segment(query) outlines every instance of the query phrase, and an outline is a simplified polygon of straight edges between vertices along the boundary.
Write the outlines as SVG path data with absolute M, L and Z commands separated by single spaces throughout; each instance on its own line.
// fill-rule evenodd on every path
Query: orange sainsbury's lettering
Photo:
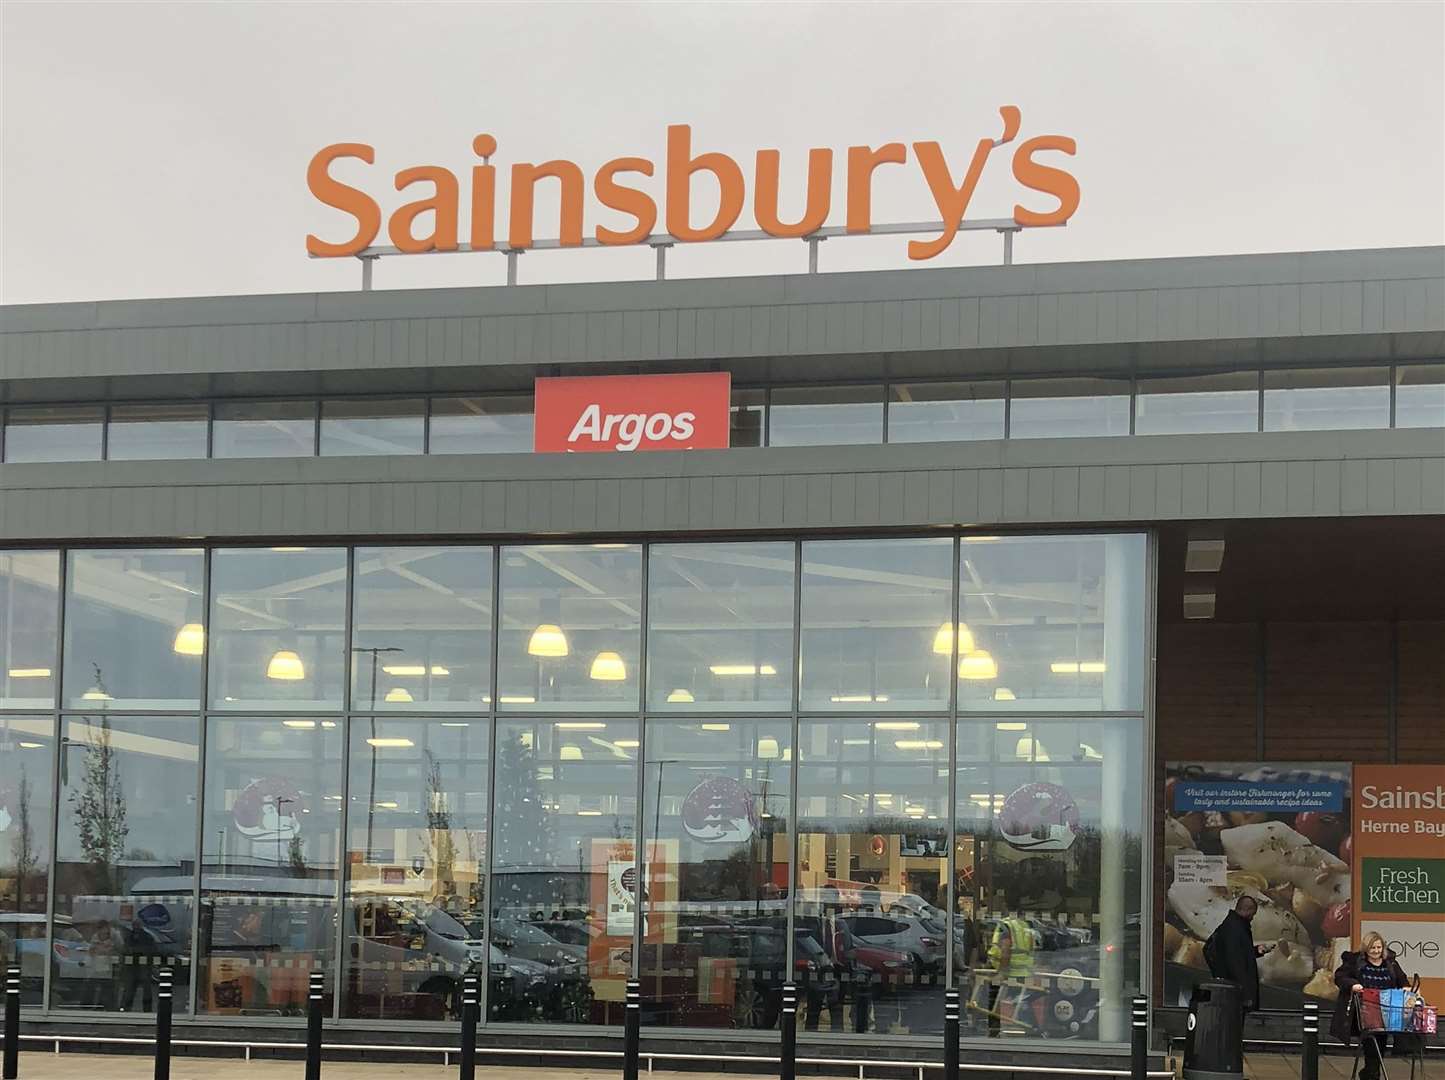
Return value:
M 721 238 L 738 222 L 749 194 L 743 168 L 729 154 L 713 151 L 694 154 L 690 125 L 668 125 L 664 165 L 642 156 L 624 156 L 605 161 L 589 179 L 581 166 L 565 159 L 511 165 L 507 229 L 500 245 L 515 251 L 534 247 L 535 190 L 540 180 L 557 180 L 560 189 L 559 242 L 564 247 L 582 246 L 589 185 L 596 206 L 623 215 L 617 228 L 593 221 L 587 245 L 624 246 L 645 243 L 700 242 Z M 393 177 L 398 192 L 425 181 L 433 187 L 430 196 L 401 204 L 386 219 L 387 233 L 398 253 L 454 251 L 462 246 L 462 201 L 470 213 L 465 235 L 471 251 L 497 248 L 498 168 L 490 163 L 499 142 L 489 133 L 479 133 L 471 141 L 475 159 L 468 176 L 432 164 L 403 168 Z M 1001 106 L 1002 136 L 978 139 L 960 179 L 956 177 L 941 143 L 924 139 L 910 144 L 918 165 L 913 182 L 921 176 L 941 217 L 938 235 L 906 244 L 910 260 L 927 260 L 947 249 L 960 229 L 980 224 L 965 220 L 993 150 L 1014 141 L 1022 125 L 1021 111 L 1014 105 Z M 811 237 L 824 228 L 834 205 L 834 150 L 814 147 L 808 151 L 804 207 L 794 222 L 782 221 L 780 205 L 782 154 L 777 148 L 756 151 L 753 171 L 752 214 L 763 234 L 778 237 Z M 351 157 L 371 166 L 377 158 L 373 146 L 362 143 L 336 143 L 320 149 L 307 164 L 307 186 L 318 201 L 354 219 L 354 235 L 338 243 L 307 234 L 306 251 L 317 258 L 367 254 L 383 226 L 383 210 L 369 193 L 332 177 L 333 162 Z M 1012 181 L 1058 202 L 1052 209 L 1035 210 L 1015 202 L 1012 221 L 1021 227 L 1064 225 L 1081 203 L 1078 179 L 1065 169 L 1036 160 L 1049 153 L 1076 155 L 1076 142 L 1065 135 L 1037 135 L 1019 144 L 1012 156 Z M 910 147 L 899 141 L 847 147 L 844 232 L 863 235 L 874 230 L 872 199 L 874 174 L 880 166 L 907 164 Z M 710 220 L 695 226 L 691 215 L 694 178 L 710 173 L 719 194 Z M 417 219 L 433 214 L 429 234 L 416 237 Z M 650 192 L 643 180 L 657 175 L 661 193 Z M 700 188 L 707 194 L 712 185 L 705 178 Z M 654 232 L 662 218 L 666 232 Z

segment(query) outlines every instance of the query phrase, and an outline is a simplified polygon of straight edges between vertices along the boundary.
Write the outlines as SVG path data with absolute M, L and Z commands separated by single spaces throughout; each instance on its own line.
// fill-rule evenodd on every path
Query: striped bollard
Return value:
M 798 994 L 797 986 L 790 982 L 783 986 L 782 995 L 780 1071 L 780 1080 L 796 1080 L 796 1033 Z
M 21 967 L 11 965 L 6 971 L 5 989 L 3 1055 L 3 1080 L 15 1080 L 18 1076 L 19 1020 L 21 989 Z
M 626 985 L 623 1073 L 624 1080 L 638 1080 L 640 1040 L 641 1000 L 641 985 L 639 980 L 629 980 Z
M 1306 1002 L 1303 1006 L 1303 1042 L 1301 1058 L 1301 1080 L 1318 1080 L 1319 1072 L 1319 1005 L 1314 1002 Z
M 944 1061 L 943 1080 L 958 1080 L 959 1071 L 961 1007 L 961 995 L 957 989 L 949 989 L 945 991 L 944 1034 Z
M 322 1013 L 325 977 L 323 972 L 311 971 L 309 978 L 305 1080 L 320 1080 L 321 1072 Z
M 1147 998 L 1143 996 L 1135 996 L 1132 1001 L 1131 1056 L 1131 1080 L 1145 1080 L 1147 1068 L 1148 1028 L 1149 1015 Z
M 461 1024 L 462 1022 L 459 1074 L 459 1080 L 474 1080 L 475 1068 L 476 1032 L 480 1006 L 479 976 L 475 974 L 465 974 L 463 980 Z
M 154 1080 L 169 1080 L 170 1070 L 172 1032 L 174 972 L 172 968 L 164 967 L 159 970 L 157 978 L 156 1023 L 154 1069 Z

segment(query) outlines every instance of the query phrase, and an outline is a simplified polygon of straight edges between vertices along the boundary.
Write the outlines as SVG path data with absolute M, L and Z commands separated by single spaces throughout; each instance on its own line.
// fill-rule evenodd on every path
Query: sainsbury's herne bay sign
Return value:
M 727 449 L 729 441 L 730 375 L 726 371 L 705 373 L 539 378 L 535 380 L 534 450 L 538 453 L 700 449 Z
M 409 198 L 386 217 L 387 234 L 399 254 L 450 251 L 524 251 L 534 246 L 534 206 L 539 183 L 556 183 L 560 194 L 559 247 L 582 247 L 588 226 L 598 246 L 629 246 L 654 241 L 660 212 L 668 243 L 716 240 L 733 230 L 749 197 L 743 166 L 727 153 L 697 150 L 689 124 L 667 127 L 660 200 L 647 182 L 659 171 L 652 159 L 627 155 L 604 162 L 589 179 L 577 163 L 564 159 L 511 164 L 505 238 L 498 240 L 498 166 L 491 163 L 499 142 L 488 132 L 476 135 L 471 145 L 477 160 L 465 181 L 447 167 L 423 164 L 403 168 L 381 183 L 368 168 L 376 163 L 376 147 L 365 142 L 337 142 L 319 149 L 307 167 L 307 185 L 315 199 L 351 219 L 349 236 L 307 234 L 306 249 L 314 257 L 359 256 L 374 244 L 384 224 L 377 188 L 391 188 Z M 910 151 L 940 217 L 939 234 L 906 244 L 910 259 L 927 260 L 945 250 L 952 242 L 989 163 L 1002 147 L 1017 192 L 1011 221 L 1019 227 L 1062 225 L 1072 217 L 1081 202 L 1078 180 L 1058 165 L 1058 155 L 1074 156 L 1076 140 L 1059 134 L 1037 134 L 1019 141 L 1023 118 L 1017 106 L 1001 106 L 1002 134 L 980 137 L 969 156 L 930 140 L 847 147 L 842 197 L 848 234 L 868 234 L 873 228 L 872 194 L 875 171 L 885 167 L 908 167 Z M 807 154 L 804 210 L 795 220 L 783 221 L 780 210 L 781 154 L 778 149 L 758 149 L 752 172 L 752 214 L 763 234 L 780 238 L 803 238 L 817 233 L 828 219 L 835 200 L 833 149 L 813 148 Z M 708 175 L 719 195 L 711 220 L 698 224 L 692 211 L 694 180 Z M 362 185 L 345 182 L 333 173 L 337 167 Z M 460 231 L 465 210 L 468 233 Z

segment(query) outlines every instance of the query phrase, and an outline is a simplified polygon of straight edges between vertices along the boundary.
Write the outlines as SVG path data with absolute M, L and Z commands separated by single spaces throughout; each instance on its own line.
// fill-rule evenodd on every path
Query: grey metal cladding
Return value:
M 162 473 L 147 462 L 23 464 L 0 467 L 0 543 L 72 540 L 135 540 L 172 538 L 399 537 L 729 533 L 891 528 L 923 529 L 954 525 L 1063 525 L 1227 518 L 1439 514 L 1445 511 L 1445 441 L 1438 430 L 1420 429 L 937 444 L 788 448 L 681 453 L 333 458 L 167 462 Z
M 1445 247 L 1410 248 L 997 267 L 934 268 L 742 278 L 226 297 L 0 307 L 0 380 L 232 374 L 261 371 L 340 371 L 727 359 L 1092 345 L 1369 334 L 1438 336 L 1445 332 Z

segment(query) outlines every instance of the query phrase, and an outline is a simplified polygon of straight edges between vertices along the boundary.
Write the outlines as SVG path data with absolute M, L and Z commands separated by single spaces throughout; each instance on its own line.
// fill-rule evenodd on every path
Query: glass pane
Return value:
M 111 460 L 148 460 L 205 458 L 207 454 L 208 411 L 206 405 L 128 405 L 112 407 L 107 440 L 107 457 Z
M 1258 374 L 1253 371 L 1195 376 L 1142 379 L 1138 381 L 1135 434 L 1176 434 L 1250 432 L 1259 430 Z
M 803 544 L 801 656 L 801 702 L 803 709 L 860 711 L 946 708 L 949 698 L 949 649 L 937 650 L 938 631 L 948 625 L 951 602 L 953 542 L 948 539 L 809 541 Z
M 204 556 L 201 549 L 119 549 L 68 552 L 65 631 L 64 698 L 68 706 L 81 708 L 170 709 L 198 706 L 205 639 L 203 602 Z
M 483 940 L 485 913 L 484 874 L 487 858 L 489 726 L 485 720 L 434 721 L 413 719 L 353 718 L 350 735 L 347 934 L 344 1015 L 372 1019 L 444 1020 L 460 1018 L 460 990 L 464 974 L 483 971 Z
M 768 442 L 770 446 L 875 444 L 883 442 L 883 388 L 879 386 L 782 388 L 772 391 Z
M 1005 383 L 987 382 L 891 384 L 888 411 L 888 442 L 893 443 L 1004 439 Z
M 639 694 L 638 671 L 641 599 L 641 548 L 633 544 L 594 544 L 503 548 L 501 558 L 501 624 L 499 648 L 499 706 L 523 710 L 637 710 Z
M 1055 438 L 1129 435 L 1130 387 L 1126 379 L 1080 378 L 1061 379 L 1015 380 L 1011 385 L 1009 432 L 1011 438 Z
M 431 403 L 429 454 L 526 453 L 533 451 L 534 405 L 532 395 L 433 398 Z
M 805 1018 L 808 1031 L 822 1027 L 821 1011 L 828 1010 L 827 1029 L 840 1032 L 941 1033 L 947 945 L 947 884 L 949 724 L 945 721 L 859 720 L 805 720 L 800 723 L 798 754 L 798 857 L 796 930 L 822 968 L 833 967 L 839 982 L 807 997 Z
M 1081 722 L 1063 719 L 1021 722 L 960 720 L 958 732 L 955 947 L 955 983 L 971 1006 L 964 1010 L 967 1037 L 1008 1035 L 1127 1042 L 1130 998 L 1139 992 L 1141 963 L 1140 935 L 1144 767 L 1141 722 L 1130 718 Z
M 310 970 L 328 972 L 325 1011 L 333 994 L 339 844 L 342 813 L 342 739 L 338 720 L 212 717 L 207 731 L 200 928 L 198 1012 L 214 1015 L 305 1015 Z
M 1299 371 L 1265 371 L 1264 426 L 1266 431 L 1368 429 L 1389 427 L 1389 368 L 1330 369 Z
M 730 420 L 730 446 L 734 448 L 747 447 L 761 447 L 764 443 L 764 422 L 766 411 L 766 391 L 758 389 L 734 390 L 731 395 Z
M 154 978 L 160 966 L 171 966 L 175 973 L 175 1009 L 188 1009 L 196 838 L 195 806 L 199 773 L 198 718 L 148 718 L 96 714 L 64 718 L 56 862 L 55 941 L 52 951 L 51 1007 L 80 1007 L 102 1011 L 149 1012 L 154 1008 Z
M 479 547 L 396 547 L 356 549 L 352 660 L 352 703 L 356 709 L 391 711 L 447 710 L 454 711 L 483 708 L 490 702 L 490 675 L 492 604 L 492 549 Z
M 506 823 L 494 836 L 489 1018 L 498 1021 L 620 1025 L 632 953 L 635 910 L 635 836 L 638 722 L 632 719 L 605 721 L 498 721 L 495 820 Z
M 13 408 L 9 411 L 5 430 L 4 459 L 8 463 L 39 462 L 88 461 L 100 460 L 101 454 L 104 409 L 97 407 Z
M 54 670 L 58 653 L 59 553 L 52 551 L 0 550 L 0 709 L 49 709 L 54 707 L 57 683 Z
M 959 708 L 963 710 L 1134 710 L 1142 708 L 1145 670 L 1146 544 L 1143 534 L 1104 536 L 965 537 L 961 546 L 959 637 Z M 942 626 L 939 645 L 948 645 L 948 626 Z
M 315 454 L 316 426 L 316 403 L 309 401 L 224 403 L 215 405 L 212 456 L 218 458 L 308 457 Z
M 46 912 L 52 829 L 53 798 L 54 720 L 50 717 L 0 714 L 0 964 L 21 966 L 21 1004 L 38 1005 L 42 1003 L 47 947 Z
M 1396 427 L 1403 428 L 1425 427 L 1445 427 L 1445 364 L 1403 366 L 1397 369 L 1395 412 Z
M 649 572 L 649 703 L 656 709 L 732 711 L 790 708 L 792 699 L 794 545 L 790 543 L 663 544 L 651 548 Z
M 425 422 L 425 402 L 420 399 L 323 401 L 320 428 L 320 453 L 324 456 L 393 455 L 420 454 L 423 450 Z
M 212 604 L 211 631 L 214 637 L 210 660 L 209 691 L 212 707 L 229 709 L 279 707 L 291 710 L 341 710 L 348 661 L 345 650 L 346 554 L 342 548 L 282 548 L 216 549 L 212 555 Z
M 651 1024 L 684 1027 L 769 1029 L 777 1025 L 787 974 L 787 884 L 791 838 L 788 825 L 791 724 L 789 720 L 731 720 L 724 722 L 649 720 L 644 786 L 646 878 L 643 944 L 639 968 Z M 798 973 L 809 975 L 807 996 L 821 998 L 836 988 L 825 957 L 805 943 L 798 951 Z

